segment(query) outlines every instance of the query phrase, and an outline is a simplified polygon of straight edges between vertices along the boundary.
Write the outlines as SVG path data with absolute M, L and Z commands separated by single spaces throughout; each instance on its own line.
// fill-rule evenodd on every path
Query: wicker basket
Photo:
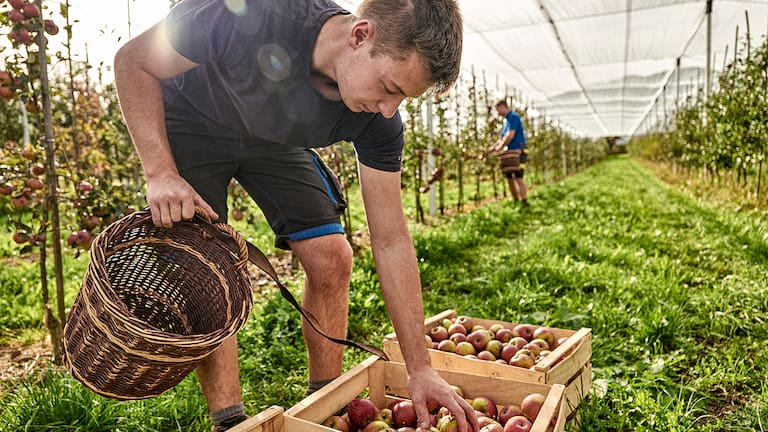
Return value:
M 71 374 L 89 388 L 101 395 L 122 400 L 153 397 L 175 386 L 197 366 L 199 362 L 237 332 L 246 322 L 252 306 L 252 293 L 247 271 L 248 252 L 241 238 L 228 224 L 215 224 L 216 228 L 228 235 L 209 235 L 211 224 L 205 224 L 209 231 L 204 230 L 200 216 L 192 220 L 174 224 L 172 229 L 154 227 L 148 210 L 126 216 L 110 225 L 94 239 L 90 252 L 90 263 L 64 330 L 63 339 L 64 360 Z

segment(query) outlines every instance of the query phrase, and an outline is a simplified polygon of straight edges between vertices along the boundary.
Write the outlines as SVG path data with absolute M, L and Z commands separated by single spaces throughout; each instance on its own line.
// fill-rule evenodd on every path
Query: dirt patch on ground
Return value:
M 38 370 L 48 366 L 52 360 L 52 348 L 50 343 L 47 339 L 46 341 L 37 342 L 27 346 L 18 346 L 8 345 L 0 346 L 0 398 L 12 383 L 31 375 Z

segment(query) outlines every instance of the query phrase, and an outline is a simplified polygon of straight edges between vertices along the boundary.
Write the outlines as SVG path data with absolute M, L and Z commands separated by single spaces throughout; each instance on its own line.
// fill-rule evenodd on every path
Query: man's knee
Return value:
M 309 277 L 325 279 L 330 278 L 348 278 L 351 272 L 353 263 L 353 254 L 352 249 L 349 243 L 343 235 L 330 235 L 304 240 L 297 242 L 292 242 L 291 246 L 294 251 L 298 253 L 298 257 L 305 271 Z

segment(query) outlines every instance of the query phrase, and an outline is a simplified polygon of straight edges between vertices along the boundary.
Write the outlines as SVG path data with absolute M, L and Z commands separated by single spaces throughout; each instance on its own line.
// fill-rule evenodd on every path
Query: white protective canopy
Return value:
M 711 15 L 707 14 L 707 0 L 458 0 L 464 17 L 465 30 L 462 69 L 467 72 L 483 73 L 496 91 L 520 94 L 526 106 L 535 108 L 580 135 L 592 137 L 634 135 L 658 124 L 656 117 L 672 112 L 678 97 L 682 99 L 705 86 L 708 38 L 711 34 L 711 61 L 713 81 L 725 64 L 733 59 L 737 28 L 739 33 L 739 46 L 744 46 L 748 15 L 752 45 L 756 46 L 763 41 L 768 30 L 768 0 L 713 0 Z M 361 0 L 338 0 L 339 4 L 354 11 Z M 678 58 L 680 63 L 678 92 Z

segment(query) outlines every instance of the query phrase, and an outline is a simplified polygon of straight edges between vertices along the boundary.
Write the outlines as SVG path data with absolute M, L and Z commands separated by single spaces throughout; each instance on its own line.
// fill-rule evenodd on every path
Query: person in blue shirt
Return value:
M 142 163 L 147 183 L 147 200 L 155 225 L 170 228 L 174 223 L 194 217 L 196 206 L 223 223 L 227 216 L 227 186 L 234 177 L 257 203 L 275 233 L 275 246 L 293 251 L 306 273 L 302 302 L 327 334 L 343 338 L 347 333 L 348 294 L 353 255 L 339 219 L 346 205 L 335 176 L 312 149 L 347 140 L 355 145 L 361 189 L 375 262 L 388 312 L 405 357 L 409 390 L 423 432 L 429 430 L 428 400 L 436 401 L 456 415 L 460 432 L 479 429 L 473 408 L 432 368 L 425 344 L 423 301 L 414 246 L 408 230 L 401 199 L 401 161 L 405 131 L 397 108 L 405 98 L 419 96 L 429 90 L 444 94 L 454 83 L 459 73 L 462 47 L 462 22 L 457 0 L 364 0 L 353 15 L 330 0 L 183 0 L 159 23 L 122 46 L 115 55 L 115 80 L 125 122 Z M 238 365 L 238 341 L 232 337 L 199 364 L 197 373 L 216 431 L 223 431 L 244 420 Z M 308 391 L 316 390 L 341 374 L 343 347 L 328 341 L 303 323 L 308 356 Z
M 509 108 L 506 100 L 500 100 L 495 103 L 494 107 L 498 114 L 504 118 L 503 126 L 498 140 L 489 148 L 488 153 L 493 153 L 505 149 L 501 156 L 501 164 L 502 172 L 507 179 L 512 196 L 515 202 L 521 202 L 524 207 L 528 207 L 527 190 L 524 180 L 525 165 L 527 158 L 527 146 L 523 124 L 520 116 Z

